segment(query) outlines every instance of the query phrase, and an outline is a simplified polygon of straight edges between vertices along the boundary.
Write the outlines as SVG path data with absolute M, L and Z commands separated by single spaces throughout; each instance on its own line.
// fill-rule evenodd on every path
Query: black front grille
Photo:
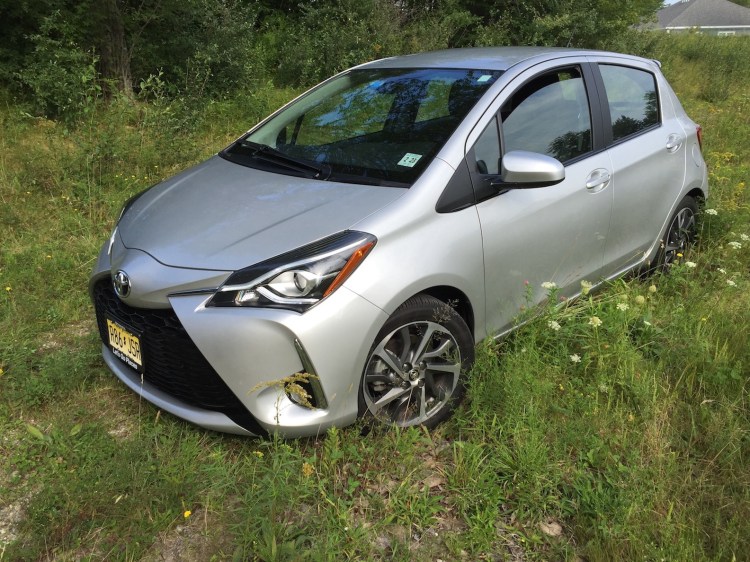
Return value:
M 108 345 L 107 316 L 140 334 L 141 340 L 141 350 L 144 368 L 144 380 L 166 393 L 190 405 L 207 410 L 222 412 L 239 425 L 260 436 L 265 432 L 232 391 L 220 377 L 195 345 L 172 309 L 141 309 L 128 306 L 115 295 L 109 281 L 105 279 L 94 285 L 94 302 L 100 335 L 104 343 Z

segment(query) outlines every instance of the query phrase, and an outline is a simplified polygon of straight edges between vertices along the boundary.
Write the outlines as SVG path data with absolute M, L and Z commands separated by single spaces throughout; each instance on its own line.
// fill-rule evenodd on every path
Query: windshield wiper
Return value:
M 261 160 L 282 166 L 288 169 L 306 174 L 311 174 L 314 179 L 324 180 L 328 179 L 331 174 L 331 167 L 327 165 L 320 165 L 304 159 L 294 157 L 284 153 L 267 145 L 246 140 L 241 140 L 234 146 L 248 151 L 250 157 L 259 160 Z

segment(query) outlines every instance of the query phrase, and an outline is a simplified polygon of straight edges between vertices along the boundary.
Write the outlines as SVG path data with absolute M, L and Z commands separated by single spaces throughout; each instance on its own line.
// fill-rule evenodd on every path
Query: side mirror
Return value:
M 538 153 L 517 150 L 509 152 L 502 157 L 501 166 L 500 181 L 492 185 L 502 188 L 533 188 L 549 186 L 559 183 L 565 179 L 565 170 L 563 164 L 555 158 Z

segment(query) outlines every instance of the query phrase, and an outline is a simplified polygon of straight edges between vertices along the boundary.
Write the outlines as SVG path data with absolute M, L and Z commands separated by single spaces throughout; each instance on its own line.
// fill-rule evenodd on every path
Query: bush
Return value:
M 56 12 L 45 18 L 39 33 L 31 36 L 34 49 L 25 68 L 17 76 L 23 84 L 31 90 L 36 110 L 41 114 L 51 118 L 73 119 L 91 107 L 101 93 L 96 66 L 98 58 L 90 52 L 84 51 L 69 37 L 60 21 L 60 13 Z

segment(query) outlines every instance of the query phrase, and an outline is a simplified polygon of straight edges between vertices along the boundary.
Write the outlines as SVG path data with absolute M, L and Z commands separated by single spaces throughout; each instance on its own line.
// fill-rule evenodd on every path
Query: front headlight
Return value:
M 354 231 L 345 231 L 233 273 L 210 300 L 206 306 L 227 307 L 249 307 L 280 308 L 303 312 L 319 302 L 338 288 L 360 264 L 376 243 L 376 238 L 370 234 Z

